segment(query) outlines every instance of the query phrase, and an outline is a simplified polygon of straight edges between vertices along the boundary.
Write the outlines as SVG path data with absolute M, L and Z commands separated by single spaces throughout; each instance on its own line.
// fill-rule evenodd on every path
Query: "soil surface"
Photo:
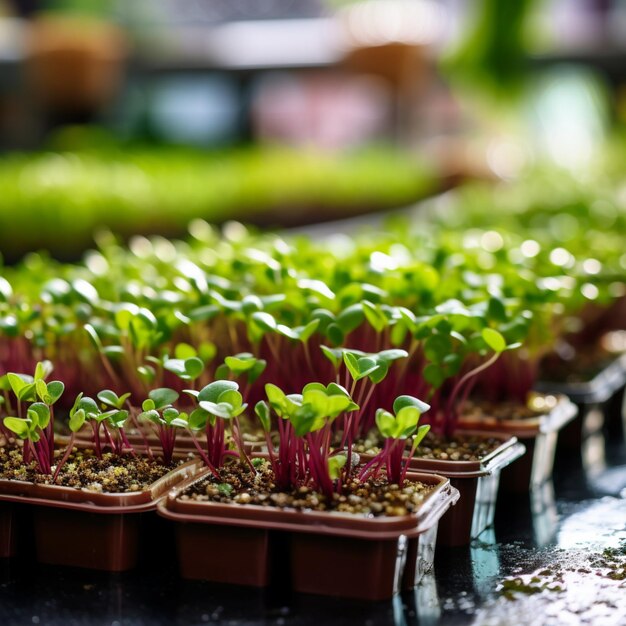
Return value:
M 174 466 L 166 466 L 156 461 L 141 457 L 121 456 L 110 453 L 104 453 L 101 458 L 96 457 L 92 451 L 79 451 L 75 449 L 61 469 L 55 484 L 94 492 L 117 493 L 142 491 L 171 470 Z M 31 462 L 28 466 L 24 466 L 21 449 L 0 448 L 0 479 L 19 480 L 42 484 L 52 484 L 52 476 L 40 473 L 35 463 Z M 55 457 L 60 458 L 63 450 L 55 451 Z
M 552 396 L 542 396 L 538 395 L 530 400 L 526 405 L 514 402 L 493 402 L 481 400 L 469 400 L 465 403 L 461 418 L 465 420 L 475 420 L 479 421 L 487 419 L 493 419 L 505 421 L 512 420 L 524 420 L 535 419 L 549 412 L 556 404 L 556 399 Z
M 377 517 L 407 515 L 417 510 L 427 496 L 433 491 L 434 487 L 423 483 L 406 481 L 402 487 L 391 485 L 383 478 L 361 482 L 355 478 L 344 485 L 342 494 L 334 494 L 332 500 L 307 486 L 302 486 L 289 492 L 281 492 L 277 490 L 274 482 L 274 475 L 269 462 L 259 459 L 256 476 L 247 468 L 237 464 L 232 464 L 220 470 L 222 482 L 211 476 L 194 484 L 179 497 L 183 500 L 207 501 L 221 503 L 253 504 L 261 506 L 288 509 L 322 511 L 332 511 Z
M 430 430 L 415 452 L 415 458 L 472 462 L 479 461 L 491 453 L 503 443 L 501 439 L 458 433 L 450 440 L 431 431 Z M 356 444 L 355 449 L 358 453 L 375 454 L 379 452 L 383 443 L 378 433 L 372 432 L 365 441 Z

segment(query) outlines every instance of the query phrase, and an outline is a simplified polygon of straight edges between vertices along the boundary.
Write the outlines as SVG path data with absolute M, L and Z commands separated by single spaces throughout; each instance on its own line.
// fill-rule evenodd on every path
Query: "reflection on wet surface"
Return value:
M 496 626 L 512 624 L 567 624 L 620 625 L 626 623 L 626 499 L 606 497 L 598 501 L 580 503 L 580 509 L 562 520 L 555 547 L 534 554 L 532 549 L 520 553 L 520 566 L 498 584 L 495 591 L 500 593 L 478 611 L 474 623 L 486 626 Z M 543 564 L 528 572 L 528 559 L 539 557 Z
M 558 463 L 554 484 L 546 483 L 529 497 L 499 502 L 494 527 L 485 532 L 467 548 L 438 549 L 434 573 L 427 575 L 418 588 L 387 603 L 370 604 L 307 596 L 285 595 L 279 591 L 256 591 L 177 579 L 174 565 L 163 558 L 135 572 L 115 575 L 47 567 L 32 567 L 28 562 L 0 561 L 0 625 L 21 626 L 25 624 L 145 626 L 203 624 L 238 624 L 297 625 L 340 624 L 416 626 L 471 624 L 478 626 L 577 624 L 616 626 L 626 624 L 626 480 L 626 445 L 614 441 L 605 449 L 602 441 L 601 464 L 591 467 L 583 463 Z
M 557 472 L 556 501 L 551 503 L 549 494 L 531 496 L 532 521 L 525 536 L 516 541 L 508 542 L 502 537 L 498 552 L 501 560 L 500 577 L 482 596 L 483 604 L 468 623 L 487 626 L 502 626 L 510 624 L 570 624 L 617 625 L 626 623 L 626 470 L 623 442 L 612 445 L 607 451 L 602 433 L 596 433 L 593 442 L 583 454 L 581 468 L 575 469 L 562 463 Z M 622 465 L 608 466 L 606 459 L 621 461 Z M 500 521 L 507 528 L 507 522 L 502 517 Z
M 562 521 L 558 534 L 558 546 L 565 549 L 582 549 L 615 547 L 623 541 L 626 541 L 626 500 L 621 498 L 604 497 L 600 500 L 580 503 L 580 510 L 571 514 Z

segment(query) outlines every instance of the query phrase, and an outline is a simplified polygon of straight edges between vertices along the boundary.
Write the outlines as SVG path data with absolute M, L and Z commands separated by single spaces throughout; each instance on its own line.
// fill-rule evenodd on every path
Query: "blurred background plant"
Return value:
M 597 200 L 574 185 L 566 207 L 553 200 L 551 178 L 561 170 L 602 188 L 602 199 L 623 213 L 624 96 L 626 7 L 622 1 L 524 0 L 518 2 L 434 0 L 266 0 L 140 1 L 4 0 L 0 1 L 0 247 L 6 262 L 14 262 L 31 250 L 46 249 L 59 259 L 77 259 L 106 228 L 126 239 L 134 234 L 182 235 L 192 218 L 220 224 L 234 218 L 262 226 L 290 226 L 405 206 L 464 181 L 517 182 L 518 213 L 528 203 L 551 202 L 554 210 L 567 213 L 572 204 L 593 206 Z M 476 216 L 484 226 L 509 223 L 511 211 L 499 208 Z M 472 198 L 478 185 L 462 191 L 460 215 L 478 202 Z M 492 204 L 510 202 L 505 191 Z

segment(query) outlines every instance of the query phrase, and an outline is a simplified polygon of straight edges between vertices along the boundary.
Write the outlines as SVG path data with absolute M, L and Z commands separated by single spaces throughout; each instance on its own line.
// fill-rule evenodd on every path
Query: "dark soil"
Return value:
M 222 468 L 219 472 L 224 482 L 219 482 L 211 475 L 201 481 L 195 483 L 179 497 L 183 500 L 192 500 L 231 504 L 252 504 L 260 506 L 287 509 L 321 511 L 332 511 L 377 517 L 406 515 L 415 512 L 434 487 L 423 483 L 406 481 L 402 487 L 391 485 L 383 478 L 361 482 L 355 478 L 344 485 L 342 494 L 334 494 L 331 501 L 324 495 L 304 485 L 290 492 L 281 492 L 276 489 L 273 472 L 269 463 L 259 459 L 256 476 L 247 468 L 234 463 Z
M 458 433 L 450 440 L 429 430 L 429 432 L 415 452 L 415 458 L 472 462 L 481 460 L 503 444 L 501 439 Z M 373 431 L 365 441 L 356 444 L 355 450 L 360 453 L 375 454 L 379 452 L 382 445 L 382 441 L 378 433 Z
M 458 432 L 451 441 L 443 437 L 429 432 L 425 439 L 418 448 L 415 455 L 418 458 L 442 460 L 463 461 L 478 461 L 489 455 L 504 442 L 500 439 L 491 437 L 487 438 L 475 435 L 464 435 Z
M 174 466 L 166 466 L 154 460 L 129 455 L 121 456 L 110 453 L 103 454 L 101 458 L 96 457 L 92 451 L 79 451 L 75 449 L 60 471 L 55 484 L 95 492 L 118 493 L 143 491 L 171 470 Z M 0 479 L 19 480 L 42 484 L 52 484 L 52 476 L 39 473 L 35 463 L 24 466 L 21 449 L 0 448 Z M 55 457 L 60 458 L 63 450 L 55 451 Z
M 468 400 L 465 405 L 460 419 L 481 421 L 487 419 L 493 419 L 505 421 L 512 420 L 518 421 L 523 420 L 535 419 L 545 414 L 551 410 L 556 403 L 556 399 L 551 396 L 540 396 L 538 395 L 529 401 L 526 405 L 515 402 L 493 402 L 481 400 Z

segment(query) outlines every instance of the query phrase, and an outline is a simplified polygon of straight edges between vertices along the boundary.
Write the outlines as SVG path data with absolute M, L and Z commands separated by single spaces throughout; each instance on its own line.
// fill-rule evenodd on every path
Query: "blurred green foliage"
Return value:
M 272 225 L 294 224 L 358 213 L 371 209 L 397 206 L 414 201 L 435 190 L 437 182 L 434 172 L 422 161 L 386 148 L 373 148 L 346 155 L 305 152 L 276 147 L 252 147 L 217 153 L 209 153 L 180 148 L 120 148 L 100 146 L 95 150 L 8 155 L 0 163 L 0 249 L 7 260 L 15 259 L 32 250 L 45 249 L 62 258 L 72 258 L 93 244 L 94 231 L 106 227 L 123 236 L 141 233 L 181 235 L 191 219 L 201 218 L 216 224 L 232 219 Z
M 114 3 L 110 0 L 48 0 L 41 3 L 41 9 L 46 13 L 54 13 L 75 16 L 106 17 L 111 15 L 115 8 Z
M 509 96 L 516 93 L 525 71 L 527 53 L 524 34 L 527 19 L 536 0 L 480 0 L 471 4 L 473 10 L 472 23 L 467 35 L 447 65 L 451 73 L 464 82 L 502 96 Z

